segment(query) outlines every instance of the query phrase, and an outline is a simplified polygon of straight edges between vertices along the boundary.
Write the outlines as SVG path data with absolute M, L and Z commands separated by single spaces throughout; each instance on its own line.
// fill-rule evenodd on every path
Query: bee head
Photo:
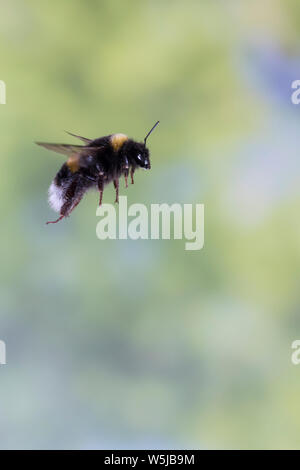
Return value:
M 135 163 L 137 166 L 145 169 L 149 169 L 151 168 L 149 155 L 149 151 L 143 143 L 136 143 L 135 147 L 133 150 L 132 156 L 133 156 Z
M 146 143 L 147 139 L 159 122 L 158 120 L 155 124 L 147 134 L 145 138 L 144 137 L 144 142 L 136 142 L 132 140 L 127 141 L 124 145 L 123 150 L 124 154 L 131 159 L 132 163 L 135 167 L 140 167 L 146 169 L 151 169 L 149 151 L 147 147 L 146 148 Z
M 138 168 L 138 167 L 146 169 L 150 169 L 151 168 L 149 155 L 149 151 L 146 147 L 144 143 L 130 140 L 125 143 L 123 147 L 122 152 L 128 159 L 130 163 L 134 168 Z

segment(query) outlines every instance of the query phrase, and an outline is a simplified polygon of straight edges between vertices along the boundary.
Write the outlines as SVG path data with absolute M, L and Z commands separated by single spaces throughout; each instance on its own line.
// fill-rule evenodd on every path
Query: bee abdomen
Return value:
M 59 213 L 64 203 L 64 199 L 63 195 L 64 191 L 63 187 L 56 184 L 55 180 L 54 179 L 50 186 L 48 192 L 48 200 L 50 207 L 55 211 Z
M 66 189 L 71 181 L 72 175 L 67 165 L 65 163 L 58 172 L 51 184 L 48 191 L 48 201 L 51 208 L 56 212 L 60 212 L 62 207 L 65 202 L 65 193 Z

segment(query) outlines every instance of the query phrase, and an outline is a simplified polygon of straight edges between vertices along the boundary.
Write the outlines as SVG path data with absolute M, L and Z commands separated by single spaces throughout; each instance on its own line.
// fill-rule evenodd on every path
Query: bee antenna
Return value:
M 158 125 L 160 121 L 157 121 L 155 124 L 148 133 L 144 139 L 144 144 L 146 144 L 146 141 L 149 136 L 153 131 L 157 125 Z

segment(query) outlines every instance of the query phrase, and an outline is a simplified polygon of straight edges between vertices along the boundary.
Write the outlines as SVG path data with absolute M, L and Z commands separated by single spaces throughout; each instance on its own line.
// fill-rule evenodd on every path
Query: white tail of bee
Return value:
M 59 213 L 64 203 L 63 196 L 63 188 L 56 185 L 57 184 L 53 181 L 50 186 L 48 192 L 48 201 L 51 208 L 55 211 Z

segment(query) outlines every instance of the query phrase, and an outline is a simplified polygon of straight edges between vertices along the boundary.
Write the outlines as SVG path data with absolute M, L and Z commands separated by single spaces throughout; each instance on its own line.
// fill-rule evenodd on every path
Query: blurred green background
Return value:
M 0 338 L 7 344 L 7 366 L 0 366 L 0 448 L 58 448 L 91 449 L 108 448 L 299 448 L 300 418 L 300 368 L 291 364 L 291 342 L 300 337 L 299 277 L 300 259 L 299 183 L 300 107 L 291 104 L 291 81 L 300 78 L 300 3 L 296 0 L 193 1 L 137 0 L 74 1 L 0 0 L 0 79 L 7 83 L 7 105 L 0 105 L 1 141 L 1 237 Z M 63 159 L 34 145 L 35 140 L 78 143 L 64 133 L 64 129 L 92 138 L 121 131 L 139 140 L 158 118 L 162 122 L 149 141 L 152 158 L 152 172 L 138 172 L 135 185 L 121 191 L 130 203 L 205 203 L 205 248 L 200 251 L 184 251 L 184 241 L 101 241 L 96 238 L 98 194 L 90 192 L 70 218 L 55 226 L 45 226 L 45 221 L 56 217 L 47 205 L 47 189 Z M 113 202 L 114 192 L 110 187 L 104 191 L 104 202 Z

